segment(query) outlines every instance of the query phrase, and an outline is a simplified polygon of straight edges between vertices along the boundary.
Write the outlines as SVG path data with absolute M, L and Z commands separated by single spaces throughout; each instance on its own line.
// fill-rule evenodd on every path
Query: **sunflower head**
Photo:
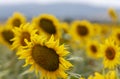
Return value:
M 118 65 L 120 64 L 120 60 L 119 62 L 120 58 L 120 50 L 119 52 L 120 48 L 117 44 L 115 44 L 114 40 L 110 39 L 107 39 L 104 44 L 101 45 L 101 49 L 103 54 L 103 59 L 104 59 L 103 63 L 105 68 L 112 69 L 113 69 Z
M 12 30 L 11 26 L 1 26 L 0 29 L 0 42 L 3 44 L 7 45 L 9 48 L 11 46 L 13 42 L 12 43 L 11 39 L 14 38 L 14 34 Z
M 15 12 L 12 16 L 8 18 L 7 23 L 7 24 L 12 26 L 15 27 L 20 27 L 20 25 L 26 23 L 26 19 L 25 16 L 18 12 Z
M 95 37 L 100 36 L 101 30 L 101 26 L 100 25 L 96 23 L 97 24 L 93 24 L 93 34 L 94 32 L 93 36 Z
M 34 26 L 36 25 L 32 24 L 26 23 L 28 24 L 23 24 L 19 27 L 15 27 L 13 30 L 13 31 L 15 35 L 15 37 L 11 40 L 13 41 L 12 48 L 15 49 L 22 46 L 26 46 L 28 41 L 29 43 L 31 40 L 31 36 L 34 36 L 37 32 L 37 31 Z
M 116 12 L 115 9 L 111 8 L 109 8 L 108 11 L 109 16 L 110 16 L 113 21 L 117 21 L 118 17 Z
M 111 37 L 113 38 L 118 45 L 120 45 L 120 29 L 118 28 L 116 29 L 113 30 L 115 31 L 112 31 Z
M 60 24 L 58 20 L 55 16 L 48 14 L 43 14 L 35 18 L 33 18 L 32 23 L 35 23 L 36 24 L 36 28 L 38 28 L 40 32 L 40 33 L 44 33 L 46 36 L 51 37 L 49 36 L 53 35 L 57 38 L 58 37 L 60 37 Z
M 103 77 L 105 76 L 97 72 L 95 72 L 94 75 L 91 75 L 87 78 L 90 79 L 106 79 Z
M 29 69 L 34 70 L 35 70 L 37 75 L 38 72 L 41 72 L 41 79 L 57 79 L 57 77 L 66 78 L 67 76 L 68 75 L 64 72 L 67 70 L 71 67 L 72 67 L 72 64 L 66 60 L 64 59 L 64 55 L 65 56 L 69 53 L 64 46 L 65 45 L 59 45 L 59 41 L 58 40 L 54 40 L 54 38 L 52 35 L 51 38 L 48 40 L 46 40 L 46 36 L 34 35 L 36 36 L 32 36 L 31 40 L 26 47 L 22 49 L 22 52 L 20 51 L 17 52 L 17 55 L 21 56 L 18 58 L 23 59 L 27 60 L 26 61 L 25 67 L 26 66 L 30 64 L 31 64 L 31 68 Z
M 109 71 L 105 76 L 106 79 L 117 79 L 117 75 L 116 71 L 112 70 L 113 71 Z
M 87 55 L 91 58 L 96 59 L 100 58 L 102 55 L 101 54 L 99 42 L 96 40 L 89 40 L 86 44 Z
M 90 79 L 116 79 L 117 77 L 116 73 L 113 69 L 113 71 L 110 71 L 105 74 L 104 75 L 97 72 L 94 73 L 94 75 L 91 75 L 87 78 Z
M 109 37 L 111 33 L 111 28 L 107 25 L 102 24 L 104 25 L 102 25 L 101 23 L 100 28 L 101 28 L 100 33 L 100 37 L 102 41 L 102 42 L 107 38 Z
M 86 40 L 92 36 L 93 32 L 92 29 L 93 31 L 92 27 L 93 28 L 91 24 L 87 21 L 83 20 L 84 21 L 75 21 L 71 24 L 71 28 L 70 33 L 75 40 L 80 40 L 81 41 Z

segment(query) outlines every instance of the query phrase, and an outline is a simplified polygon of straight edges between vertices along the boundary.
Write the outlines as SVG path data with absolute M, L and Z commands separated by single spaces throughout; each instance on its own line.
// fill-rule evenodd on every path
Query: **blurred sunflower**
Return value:
M 104 75 L 101 74 L 97 72 L 95 72 L 94 75 L 91 75 L 87 78 L 90 79 L 105 79 Z
M 103 59 L 104 68 L 113 69 L 118 65 L 120 64 L 120 50 L 119 52 L 120 49 L 116 43 L 115 45 L 115 42 L 111 39 L 107 39 L 104 44 L 101 45 L 101 49 L 103 54 L 104 61 Z
M 117 79 L 117 75 L 116 71 L 110 71 L 105 75 L 105 79 Z
M 26 61 L 26 64 L 23 66 L 26 66 L 30 64 L 31 64 L 30 70 L 35 70 L 36 74 L 38 74 L 38 72 L 41 72 L 40 79 L 57 79 L 57 77 L 66 78 L 67 76 L 67 74 L 63 71 L 70 69 L 68 68 L 72 67 L 72 64 L 63 58 L 65 56 L 69 53 L 64 46 L 65 45 L 60 45 L 59 47 L 59 40 L 56 40 L 55 42 L 53 35 L 51 37 L 48 41 L 44 39 L 46 37 L 35 35 L 37 36 L 32 37 L 32 41 L 30 44 L 29 42 L 27 47 L 22 49 L 22 51 L 18 51 L 17 54 L 21 56 L 18 58 L 23 59 L 27 60 Z
M 105 25 L 100 25 L 101 30 L 100 31 L 100 38 L 102 42 L 108 37 L 111 35 L 111 28 L 109 26 Z
M 111 8 L 109 8 L 108 11 L 109 16 L 110 16 L 113 21 L 117 21 L 118 19 L 117 13 L 116 13 L 115 9 Z
M 35 36 L 33 35 L 37 33 L 37 30 L 33 27 L 36 25 L 32 24 L 26 23 L 28 24 L 23 24 L 19 27 L 15 27 L 13 30 L 13 31 L 15 35 L 15 37 L 11 40 L 13 41 L 12 48 L 12 49 L 16 49 L 21 46 L 26 46 L 27 45 L 25 41 L 26 39 L 29 43 L 31 40 L 31 36 Z
M 58 20 L 55 16 L 48 14 L 43 14 L 35 18 L 33 18 L 32 23 L 35 23 L 36 24 L 36 28 L 38 28 L 40 32 L 40 33 L 44 33 L 48 38 L 52 35 L 56 36 L 55 37 L 55 38 L 59 38 L 61 34 L 60 28 L 60 24 Z
M 93 31 L 93 27 L 92 26 L 88 21 L 85 20 L 81 21 L 76 21 L 72 22 L 69 34 L 71 35 L 72 39 L 69 39 L 79 43 L 81 44 L 79 44 L 80 48 L 84 48 L 84 46 L 88 40 L 89 39 L 92 37 L 93 33 L 92 29 Z
M 101 27 L 100 25 L 96 23 L 97 24 L 93 24 L 93 27 L 94 37 L 98 37 L 96 38 L 100 37 Z
M 91 36 L 93 31 L 92 32 L 93 29 L 91 28 L 93 28 L 89 22 L 84 20 L 82 21 L 75 21 L 72 23 L 70 32 L 73 37 L 74 38 L 78 40 L 81 39 L 79 40 L 84 40 L 89 38 Z
M 10 26 L 1 26 L 0 29 L 0 43 L 1 43 L 9 47 L 11 47 L 11 46 L 13 42 L 11 40 L 14 36 L 14 34 L 12 30 L 12 27 Z
M 103 75 L 97 72 L 94 73 L 94 75 L 91 75 L 87 78 L 90 79 L 117 79 L 117 76 L 115 71 L 109 71 L 109 72 Z
M 26 17 L 20 13 L 19 12 L 15 12 L 11 17 L 9 17 L 6 24 L 9 25 L 13 26 L 14 27 L 18 27 L 22 24 L 26 23 Z
M 89 57 L 95 59 L 102 57 L 101 56 L 100 48 L 99 43 L 98 41 L 94 40 L 89 40 L 86 45 L 86 48 L 87 52 L 86 52 Z
M 118 29 L 113 29 L 111 37 L 115 40 L 116 43 L 120 45 L 120 28 L 116 28 Z

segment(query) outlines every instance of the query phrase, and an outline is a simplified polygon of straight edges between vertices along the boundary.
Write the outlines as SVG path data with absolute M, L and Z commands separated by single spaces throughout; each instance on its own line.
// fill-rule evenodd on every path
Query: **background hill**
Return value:
M 27 4 L 11 5 L 0 5 L 0 20 L 5 20 L 10 16 L 16 11 L 23 13 L 29 20 L 33 17 L 43 13 L 53 14 L 54 15 L 58 18 L 63 19 L 87 19 L 93 21 L 110 21 L 110 19 L 107 13 L 107 9 L 109 8 L 98 7 L 92 6 L 91 5 L 79 4 L 73 3 L 75 4 L 69 3 L 56 3 L 44 5 L 38 4 L 34 4 L 30 3 L 32 4 Z M 117 9 L 118 14 L 120 11 L 120 9 Z

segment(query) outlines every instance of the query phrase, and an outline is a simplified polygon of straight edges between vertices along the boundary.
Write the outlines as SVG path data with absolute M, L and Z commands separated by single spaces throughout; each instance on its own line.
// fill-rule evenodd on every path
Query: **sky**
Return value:
M 43 4 L 47 5 L 45 4 L 58 3 L 78 3 L 82 4 L 80 3 L 85 4 L 96 6 L 105 7 L 109 7 L 120 8 L 120 0 L 0 0 L 0 5 L 4 5 L 13 4 L 11 5 L 18 4 L 22 3 L 20 4 L 25 3 L 37 3 L 45 5 Z

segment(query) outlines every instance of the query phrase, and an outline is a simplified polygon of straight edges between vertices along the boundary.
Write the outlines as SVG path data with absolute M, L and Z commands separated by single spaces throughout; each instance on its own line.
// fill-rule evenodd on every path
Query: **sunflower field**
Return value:
M 118 15 L 114 9 L 110 8 L 108 11 L 108 14 L 111 19 L 111 23 L 94 23 L 87 20 L 74 20 L 70 22 L 65 21 L 61 21 L 60 19 L 55 16 L 51 14 L 41 14 L 37 16 L 32 18 L 31 21 L 27 21 L 27 17 L 25 17 L 22 13 L 18 12 L 14 12 L 6 21 L 6 22 L 0 24 L 0 79 L 120 79 L 120 27 L 119 22 Z

